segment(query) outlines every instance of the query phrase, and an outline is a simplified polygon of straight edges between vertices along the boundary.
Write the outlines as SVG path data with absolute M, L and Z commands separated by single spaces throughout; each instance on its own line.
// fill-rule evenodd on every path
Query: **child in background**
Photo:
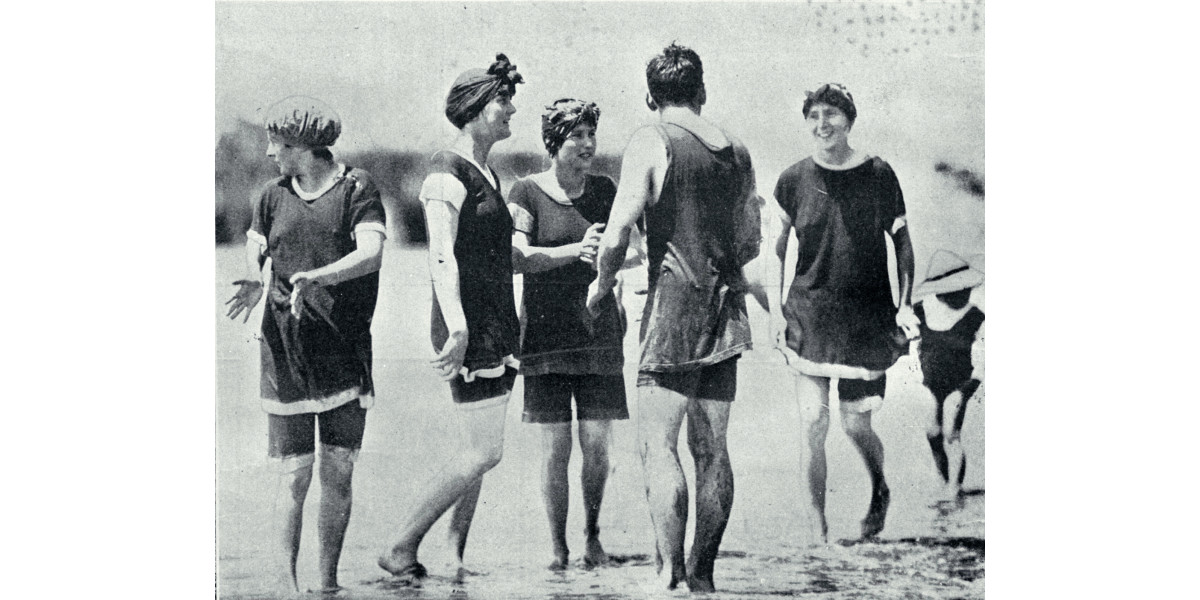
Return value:
M 931 259 L 927 275 L 914 294 L 918 300 L 913 309 L 920 321 L 920 337 L 918 356 L 924 376 L 924 384 L 934 396 L 934 406 L 927 424 L 926 435 L 948 499 L 958 499 L 965 476 L 966 458 L 959 441 L 968 401 L 980 385 L 982 377 L 982 360 L 974 362 L 972 349 L 982 342 L 983 311 L 970 302 L 972 290 L 983 282 L 983 273 L 973 268 L 962 258 L 948 251 L 938 250 Z

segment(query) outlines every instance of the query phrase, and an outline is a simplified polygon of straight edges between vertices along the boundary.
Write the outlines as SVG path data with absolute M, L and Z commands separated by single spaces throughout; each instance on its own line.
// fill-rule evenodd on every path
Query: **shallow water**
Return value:
M 374 326 L 377 404 L 369 413 L 363 451 L 356 467 L 354 507 L 340 566 L 341 598 L 475 598 L 620 599 L 685 595 L 653 592 L 653 539 L 633 437 L 637 401 L 630 402 L 631 420 L 615 423 L 610 476 L 600 523 L 603 543 L 618 564 L 589 571 L 576 561 L 565 573 L 548 572 L 549 544 L 536 467 L 540 453 L 538 428 L 520 422 L 522 384 L 519 378 L 507 415 L 504 461 L 487 475 L 467 552 L 468 566 L 482 574 L 454 583 L 444 522 L 435 526 L 422 545 L 421 559 L 433 575 L 420 590 L 396 585 L 375 564 L 375 557 L 387 546 L 415 492 L 454 451 L 456 435 L 448 391 L 427 366 L 429 287 L 423 252 L 388 244 Z M 982 598 L 984 594 L 984 494 L 980 490 L 952 504 L 937 504 L 938 481 L 919 420 L 927 396 L 912 358 L 903 359 L 890 373 L 887 402 L 873 419 L 887 453 L 886 473 L 892 492 L 891 511 L 878 541 L 810 547 L 799 502 L 797 418 L 794 380 L 773 350 L 749 352 L 740 363 L 739 388 L 728 433 L 737 494 L 715 573 L 718 599 L 787 597 L 816 594 L 823 598 Z M 258 407 L 257 325 L 260 308 L 246 325 L 217 318 L 217 470 L 218 589 L 220 598 L 268 598 L 267 526 L 276 474 L 266 457 L 266 418 Z M 836 410 L 827 443 L 829 463 L 828 516 L 831 541 L 853 537 L 867 508 L 869 485 L 864 466 L 837 424 Z M 985 481 L 983 387 L 969 410 L 962 438 L 969 457 L 966 488 L 981 490 Z M 301 588 L 317 587 L 315 516 L 320 485 L 314 482 L 306 508 L 299 571 Z M 242 272 L 240 247 L 217 249 L 217 306 L 221 308 Z M 571 464 L 572 490 L 568 540 L 577 556 L 583 553 L 583 524 L 577 451 Z M 751 306 L 755 340 L 765 340 L 765 314 Z M 636 356 L 636 324 L 627 341 L 626 357 Z M 685 449 L 681 451 L 688 480 L 695 481 Z M 640 297 L 631 296 L 629 308 L 634 316 Z

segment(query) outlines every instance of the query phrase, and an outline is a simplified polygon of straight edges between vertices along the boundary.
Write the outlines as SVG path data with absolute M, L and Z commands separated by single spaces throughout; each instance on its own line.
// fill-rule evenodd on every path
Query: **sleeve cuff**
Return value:
M 907 219 L 906 215 L 901 215 L 895 219 L 890 229 L 890 233 L 894 235 L 896 233 L 907 226 Z
M 453 206 L 456 210 L 460 210 L 467 194 L 466 189 L 460 181 L 449 173 L 433 173 L 426 178 L 419 193 L 419 199 L 424 204 L 434 200 L 443 201 Z
M 387 240 L 387 232 L 384 224 L 377 222 L 363 222 L 356 225 L 351 235 L 351 239 L 356 239 L 357 233 L 364 231 L 376 231 L 383 235 L 384 239 Z
M 515 204 L 509 204 L 508 208 L 513 221 L 513 229 L 528 235 L 532 235 L 534 226 L 534 219 L 531 213 L 523 207 Z
M 268 245 L 267 240 L 262 234 L 252 229 L 246 232 L 246 236 L 248 241 L 252 241 L 256 243 L 265 248 Z

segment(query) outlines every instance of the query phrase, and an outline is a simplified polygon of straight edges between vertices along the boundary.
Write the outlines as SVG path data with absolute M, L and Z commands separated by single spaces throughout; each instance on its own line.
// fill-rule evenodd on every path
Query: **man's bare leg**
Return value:
M 579 436 L 583 459 L 581 478 L 585 515 L 585 536 L 586 540 L 585 563 L 591 567 L 608 563 L 608 557 L 599 539 L 598 520 L 610 467 L 608 455 L 611 437 L 611 420 L 579 420 Z M 565 529 L 565 518 L 563 524 Z
M 714 592 L 713 570 L 722 537 L 728 522 L 734 498 L 734 481 L 726 441 L 726 436 L 731 402 L 697 399 L 687 404 L 687 431 L 689 448 L 695 463 L 696 475 L 696 523 L 691 553 L 687 563 L 687 581 L 691 592 Z
M 656 555 L 659 589 L 674 590 L 686 577 L 683 546 L 688 513 L 688 497 L 687 486 L 677 452 L 678 436 L 686 410 L 687 399 L 680 394 L 655 386 L 639 386 L 638 442 L 642 460 L 646 492 L 656 539 Z
M 276 575 L 275 588 L 278 593 L 294 594 L 298 592 L 296 577 L 296 564 L 300 546 L 304 502 L 311 482 L 313 469 L 311 463 L 288 472 L 282 473 L 278 479 L 273 515 L 277 534 L 276 543 Z
M 870 411 L 858 412 L 844 407 L 841 412 L 843 428 L 862 457 L 870 478 L 872 489 L 871 500 L 867 515 L 862 522 L 861 534 L 864 539 L 876 536 L 883 529 L 890 500 L 890 492 L 884 477 L 884 451 L 882 443 L 872 428 Z
M 318 516 L 319 564 L 321 587 L 322 591 L 333 591 L 339 589 L 337 574 L 338 565 L 351 512 L 352 496 L 352 477 L 354 464 L 351 459 L 352 451 L 346 448 L 322 446 L 319 467 L 321 487 L 320 507 Z
M 810 539 L 819 544 L 827 543 L 828 529 L 825 513 L 826 500 L 827 466 L 825 446 L 829 425 L 829 379 L 798 374 L 797 387 L 800 418 L 800 430 L 803 437 L 800 460 L 801 486 L 806 489 Z
M 394 544 L 378 561 L 380 567 L 396 576 L 409 576 L 417 561 L 417 551 L 424 536 L 438 519 L 468 493 L 474 493 L 477 500 L 482 475 L 498 464 L 502 456 L 504 420 L 507 404 L 502 403 L 485 408 L 467 408 L 458 410 L 465 440 L 464 446 L 452 460 L 425 485 Z M 474 500 L 471 505 L 473 515 Z
M 569 559 L 569 550 L 566 538 L 566 527 L 568 515 L 569 491 L 568 468 L 572 447 L 571 422 L 549 423 L 540 425 L 542 432 L 542 455 L 541 474 L 542 494 L 548 517 L 551 535 L 553 559 L 548 568 L 554 570 L 562 570 L 567 568 Z
M 468 536 L 481 492 L 483 476 L 479 475 L 466 489 L 454 506 L 448 528 L 448 536 L 451 546 L 455 549 L 456 567 L 455 581 L 461 582 L 467 575 L 474 574 L 466 569 L 464 562 L 465 550 Z

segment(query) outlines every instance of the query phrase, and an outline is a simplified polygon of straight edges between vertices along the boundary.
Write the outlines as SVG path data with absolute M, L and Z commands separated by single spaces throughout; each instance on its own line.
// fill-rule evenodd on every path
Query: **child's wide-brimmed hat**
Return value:
M 914 297 L 921 297 L 954 292 L 979 286 L 983 283 L 984 277 L 982 272 L 974 268 L 965 260 L 956 254 L 945 250 L 937 250 L 931 259 L 925 279 L 920 283 L 914 293 Z

